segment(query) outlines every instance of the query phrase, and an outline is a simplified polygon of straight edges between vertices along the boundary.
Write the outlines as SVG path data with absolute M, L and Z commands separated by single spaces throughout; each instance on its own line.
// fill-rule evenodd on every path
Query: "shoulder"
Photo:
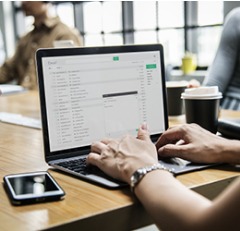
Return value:
M 80 34 L 78 30 L 75 28 L 70 27 L 62 22 L 59 17 L 55 17 L 50 19 L 45 23 L 51 30 L 51 34 L 54 35 L 55 39 L 55 40 L 70 39 L 74 41 L 77 45 L 82 45 L 82 39 Z
M 240 22 L 240 7 L 236 7 L 238 8 L 235 8 L 228 13 L 225 19 L 225 24 L 229 23 L 234 24 L 239 24 Z
M 222 36 L 223 38 L 228 40 L 228 44 L 229 42 L 231 44 L 232 42 L 239 43 L 240 31 L 240 7 L 236 7 L 238 8 L 235 8 L 228 13 L 225 19 L 224 23 Z
M 55 28 L 66 31 L 72 31 L 72 28 L 71 28 L 62 22 L 59 17 L 52 17 L 54 18 L 49 18 L 45 23 L 46 26 L 53 29 L 54 28 Z
M 48 22 L 49 27 L 53 28 L 51 29 L 57 31 L 59 32 L 57 33 L 64 34 L 69 34 L 79 36 L 78 31 L 76 28 L 73 28 L 67 25 L 61 21 L 59 17 L 54 17 L 56 18 L 52 18 L 51 21 Z

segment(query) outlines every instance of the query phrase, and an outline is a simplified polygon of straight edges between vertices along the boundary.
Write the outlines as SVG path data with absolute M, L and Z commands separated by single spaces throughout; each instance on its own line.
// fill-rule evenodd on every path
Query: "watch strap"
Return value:
M 131 191 L 134 192 L 134 189 L 136 186 L 142 179 L 146 174 L 155 170 L 164 170 L 169 172 L 172 173 L 172 171 L 171 170 L 167 168 L 163 165 L 159 163 L 155 163 L 157 164 L 154 164 L 150 166 L 143 167 L 136 170 L 132 175 L 130 180 L 131 184 L 130 182 Z

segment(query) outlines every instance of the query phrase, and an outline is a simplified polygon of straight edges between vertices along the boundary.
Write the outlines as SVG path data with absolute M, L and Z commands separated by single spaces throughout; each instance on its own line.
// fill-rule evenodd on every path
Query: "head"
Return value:
M 21 4 L 22 9 L 26 16 L 31 16 L 36 17 L 34 18 L 40 17 L 44 15 L 47 15 L 48 9 L 48 2 L 44 1 L 22 1 L 22 6 Z

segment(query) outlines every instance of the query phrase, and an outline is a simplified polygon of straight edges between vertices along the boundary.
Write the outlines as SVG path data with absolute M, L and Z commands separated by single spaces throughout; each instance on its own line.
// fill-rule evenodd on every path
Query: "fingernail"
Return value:
M 144 122 L 141 127 L 142 127 L 142 129 L 147 131 L 148 130 L 148 126 L 146 122 Z

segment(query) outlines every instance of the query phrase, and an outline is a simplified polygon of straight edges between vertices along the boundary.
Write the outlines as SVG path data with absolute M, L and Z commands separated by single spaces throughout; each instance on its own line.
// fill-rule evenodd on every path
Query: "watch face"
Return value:
M 139 170 L 135 171 L 131 178 L 131 185 L 134 186 L 139 182 L 146 173 L 147 172 L 146 169 L 137 169 Z

